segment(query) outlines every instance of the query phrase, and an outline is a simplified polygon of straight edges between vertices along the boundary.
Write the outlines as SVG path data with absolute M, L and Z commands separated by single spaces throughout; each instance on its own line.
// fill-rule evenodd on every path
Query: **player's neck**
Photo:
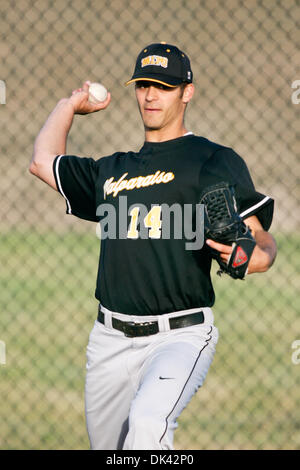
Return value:
M 162 142 L 175 139 L 183 136 L 188 132 L 184 125 L 182 123 L 182 125 L 175 127 L 167 127 L 159 129 L 149 129 L 145 128 L 145 141 L 148 142 Z

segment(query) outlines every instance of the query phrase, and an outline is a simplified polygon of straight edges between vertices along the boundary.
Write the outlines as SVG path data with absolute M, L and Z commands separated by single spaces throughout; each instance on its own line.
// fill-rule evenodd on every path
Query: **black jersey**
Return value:
M 274 200 L 256 191 L 244 160 L 231 149 L 214 143 L 202 137 L 187 135 L 179 138 L 159 143 L 146 142 L 139 152 L 116 153 L 98 160 L 68 155 L 56 156 L 53 167 L 58 190 L 66 200 L 67 213 L 88 220 L 102 223 L 103 231 L 95 296 L 103 306 L 114 312 L 136 315 L 156 315 L 200 307 L 212 307 L 215 297 L 210 275 L 211 259 L 207 245 L 190 249 L 191 235 L 197 233 L 196 215 L 199 208 L 199 196 L 205 187 L 225 180 L 235 186 L 238 211 L 243 219 L 255 214 L 266 231 L 271 226 Z M 163 231 L 166 219 L 162 217 L 162 207 L 175 209 L 169 211 L 167 231 Z M 110 228 L 109 236 L 104 236 L 110 223 L 115 217 L 115 226 Z M 194 230 L 185 230 L 187 220 Z

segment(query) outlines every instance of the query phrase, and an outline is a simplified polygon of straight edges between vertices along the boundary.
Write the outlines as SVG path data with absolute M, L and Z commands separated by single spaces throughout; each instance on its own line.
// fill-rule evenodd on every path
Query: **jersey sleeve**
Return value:
M 53 162 L 53 171 L 58 190 L 65 199 L 66 203 L 66 213 L 71 214 L 83 219 L 91 221 L 98 221 L 96 214 L 96 206 L 95 189 L 97 174 L 97 166 L 95 161 L 91 158 L 80 157 L 69 155 L 58 155 Z
M 268 230 L 272 223 L 274 207 L 274 199 L 261 193 L 256 190 L 247 166 L 244 160 L 235 152 L 231 149 L 225 147 L 218 150 L 208 159 L 200 176 L 200 183 L 203 188 L 207 186 L 225 181 L 234 186 L 238 212 L 243 220 L 253 215 L 257 216 L 264 230 Z

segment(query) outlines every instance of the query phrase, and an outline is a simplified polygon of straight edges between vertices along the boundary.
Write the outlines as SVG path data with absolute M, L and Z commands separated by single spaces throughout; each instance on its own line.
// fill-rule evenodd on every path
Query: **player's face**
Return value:
M 156 131 L 170 127 L 177 123 L 182 124 L 185 108 L 185 104 L 182 97 L 183 93 L 181 87 L 168 87 L 154 82 L 146 81 L 138 81 L 136 84 L 136 95 L 140 111 L 146 131 Z

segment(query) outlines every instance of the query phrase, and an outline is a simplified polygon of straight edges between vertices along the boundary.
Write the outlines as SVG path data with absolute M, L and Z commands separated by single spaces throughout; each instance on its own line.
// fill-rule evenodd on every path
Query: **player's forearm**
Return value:
M 38 135 L 35 141 L 32 161 L 32 165 L 41 165 L 50 159 L 54 159 L 56 155 L 64 154 L 66 150 L 67 137 L 73 121 L 74 113 L 74 108 L 70 100 L 67 98 L 60 100 L 48 118 Z
M 105 101 L 96 103 L 89 102 L 89 82 L 85 82 L 82 88 L 74 90 L 71 97 L 60 100 L 48 118 L 45 124 L 39 133 L 35 141 L 34 146 L 33 157 L 29 169 L 30 172 L 57 190 L 56 183 L 53 172 L 53 161 L 57 155 L 61 155 L 66 153 L 66 146 L 68 134 L 72 125 L 74 114 L 90 114 L 104 109 L 109 105 L 111 97 L 109 92 Z
M 29 171 L 33 174 L 56 190 L 57 188 L 52 168 L 55 157 L 66 152 L 66 143 L 68 134 L 71 127 L 74 115 L 74 108 L 69 99 L 61 99 L 58 103 L 48 118 L 38 135 L 35 141 L 32 160 L 30 164 Z
M 265 272 L 271 267 L 275 260 L 277 252 L 277 248 L 276 243 L 274 239 L 271 234 L 263 230 L 255 231 L 255 239 L 257 244 L 254 250 L 248 266 L 248 274 L 261 272 Z

